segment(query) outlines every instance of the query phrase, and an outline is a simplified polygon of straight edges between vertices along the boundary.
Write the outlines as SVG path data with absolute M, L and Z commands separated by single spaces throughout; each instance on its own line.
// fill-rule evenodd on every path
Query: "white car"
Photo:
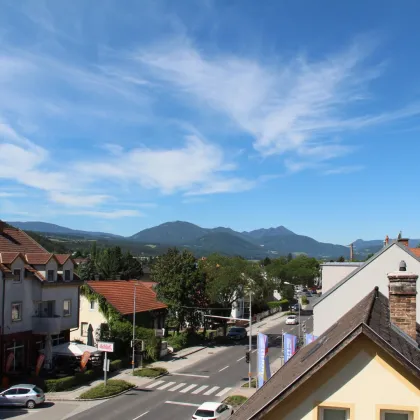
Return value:
M 297 325 L 298 323 L 298 319 L 296 315 L 289 315 L 286 320 L 286 325 Z
M 205 402 L 198 408 L 192 417 L 193 420 L 208 420 L 212 419 L 216 420 L 227 419 L 235 412 L 232 407 L 226 404 L 218 402 Z

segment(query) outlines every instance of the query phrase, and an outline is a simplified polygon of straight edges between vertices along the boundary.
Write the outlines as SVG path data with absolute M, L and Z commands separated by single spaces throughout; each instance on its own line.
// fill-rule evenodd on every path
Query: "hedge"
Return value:
M 248 398 L 244 396 L 240 395 L 233 395 L 228 397 L 222 402 L 237 408 L 247 401 Z
M 148 368 L 138 369 L 134 371 L 134 375 L 137 376 L 143 377 L 154 378 L 168 373 L 167 369 L 159 367 L 150 367 L 152 368 Z
M 116 360 L 110 361 L 109 371 L 112 372 L 116 371 L 120 369 L 121 369 L 122 365 L 122 360 L 118 359 Z
M 275 308 L 281 307 L 282 310 L 288 309 L 290 305 L 290 303 L 288 299 L 283 299 L 279 301 L 272 301 L 267 303 L 267 304 L 270 309 Z
M 309 300 L 308 300 L 307 296 L 303 295 L 301 298 L 301 301 L 302 305 L 306 305 L 309 304 Z
M 45 380 L 44 385 L 46 392 L 56 392 L 68 390 L 77 386 L 85 384 L 90 382 L 98 378 L 102 375 L 102 371 L 89 370 L 83 373 L 77 373 L 73 376 L 63 377 L 65 378 L 53 379 Z
M 80 395 L 79 399 L 93 399 L 109 397 L 130 389 L 134 387 L 134 385 L 130 383 L 123 380 L 108 380 L 106 387 L 104 384 L 100 384 L 92 388 L 85 392 Z

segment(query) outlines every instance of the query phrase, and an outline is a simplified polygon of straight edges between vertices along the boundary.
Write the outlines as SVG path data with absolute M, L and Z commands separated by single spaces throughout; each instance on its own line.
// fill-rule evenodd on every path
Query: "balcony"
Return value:
M 59 334 L 61 330 L 61 324 L 62 318 L 56 315 L 56 316 L 47 317 L 45 316 L 33 316 L 32 318 L 33 322 L 32 329 L 33 334 Z

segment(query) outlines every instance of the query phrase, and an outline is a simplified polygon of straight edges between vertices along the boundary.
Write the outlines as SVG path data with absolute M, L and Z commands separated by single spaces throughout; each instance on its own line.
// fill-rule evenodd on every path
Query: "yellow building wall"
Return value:
M 345 407 L 350 408 L 350 420 L 380 420 L 380 409 L 388 409 L 414 411 L 414 420 L 419 420 L 420 404 L 420 381 L 415 377 L 405 372 L 405 369 L 381 349 L 365 337 L 359 337 L 341 353 L 335 357 L 303 385 L 282 401 L 263 418 L 267 420 L 318 420 L 318 406 Z

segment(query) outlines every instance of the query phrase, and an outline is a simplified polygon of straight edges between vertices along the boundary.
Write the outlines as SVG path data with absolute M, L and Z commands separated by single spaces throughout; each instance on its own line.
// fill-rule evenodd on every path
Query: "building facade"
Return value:
M 320 264 L 321 281 L 322 289 L 321 287 L 322 293 L 325 293 L 338 283 L 340 281 L 358 268 L 364 264 L 361 262 L 329 262 L 327 263 Z
M 51 365 L 52 354 L 47 350 L 55 345 L 68 341 L 70 336 L 70 329 L 78 327 L 79 301 L 79 292 L 80 280 L 74 272 L 74 264 L 69 255 L 55 254 L 49 253 L 21 230 L 13 228 L 0 221 L 0 270 L 1 334 L 0 355 L 2 372 L 15 373 L 29 372 L 35 365 L 41 350 L 45 350 L 45 366 Z

